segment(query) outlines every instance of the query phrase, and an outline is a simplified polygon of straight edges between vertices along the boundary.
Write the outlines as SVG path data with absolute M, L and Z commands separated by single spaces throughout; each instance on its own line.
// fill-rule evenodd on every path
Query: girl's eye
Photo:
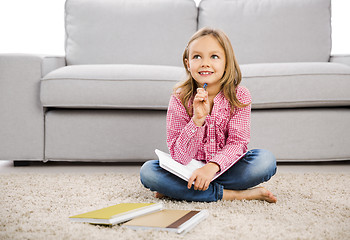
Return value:
M 219 59 L 219 56 L 215 55 L 212 55 L 212 58 L 215 59 Z
M 200 55 L 195 55 L 194 54 L 193 59 L 200 59 L 201 58 Z

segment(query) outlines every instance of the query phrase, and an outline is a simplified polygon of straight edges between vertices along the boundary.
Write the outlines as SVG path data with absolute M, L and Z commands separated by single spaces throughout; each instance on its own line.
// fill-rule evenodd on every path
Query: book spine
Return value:
M 177 228 L 183 224 L 194 216 L 200 212 L 198 211 L 191 211 L 179 219 L 168 226 L 165 228 Z

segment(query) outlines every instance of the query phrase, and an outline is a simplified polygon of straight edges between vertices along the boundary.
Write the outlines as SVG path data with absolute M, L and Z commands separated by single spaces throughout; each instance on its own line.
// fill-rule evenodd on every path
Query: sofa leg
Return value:
M 17 160 L 13 161 L 14 168 L 15 167 L 30 166 L 31 162 L 32 161 L 19 161 Z

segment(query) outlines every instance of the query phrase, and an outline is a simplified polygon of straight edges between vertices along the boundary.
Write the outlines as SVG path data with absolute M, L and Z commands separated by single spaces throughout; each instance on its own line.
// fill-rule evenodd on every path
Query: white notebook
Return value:
M 184 165 L 176 161 L 171 158 L 170 154 L 164 152 L 157 149 L 155 151 L 159 159 L 159 163 L 162 168 L 170 172 L 186 181 L 188 181 L 192 174 L 195 170 L 204 166 L 205 162 L 199 160 L 193 159 L 186 165 Z M 230 165 L 225 171 L 221 171 L 216 174 L 213 178 L 212 181 L 219 177 L 222 174 L 232 166 L 241 158 L 247 153 L 244 153 L 244 154 Z

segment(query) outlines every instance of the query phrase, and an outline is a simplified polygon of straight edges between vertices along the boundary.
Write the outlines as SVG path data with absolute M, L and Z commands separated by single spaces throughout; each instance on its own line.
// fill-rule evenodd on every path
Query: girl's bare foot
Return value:
M 165 195 L 158 192 L 156 192 L 155 195 L 156 198 L 162 198 L 167 197 Z
M 269 191 L 263 187 L 257 187 L 252 189 L 244 190 L 228 190 L 224 189 L 223 198 L 221 199 L 226 200 L 244 200 L 242 199 L 251 200 L 261 200 L 266 201 L 270 203 L 275 203 L 277 202 L 277 198 Z

